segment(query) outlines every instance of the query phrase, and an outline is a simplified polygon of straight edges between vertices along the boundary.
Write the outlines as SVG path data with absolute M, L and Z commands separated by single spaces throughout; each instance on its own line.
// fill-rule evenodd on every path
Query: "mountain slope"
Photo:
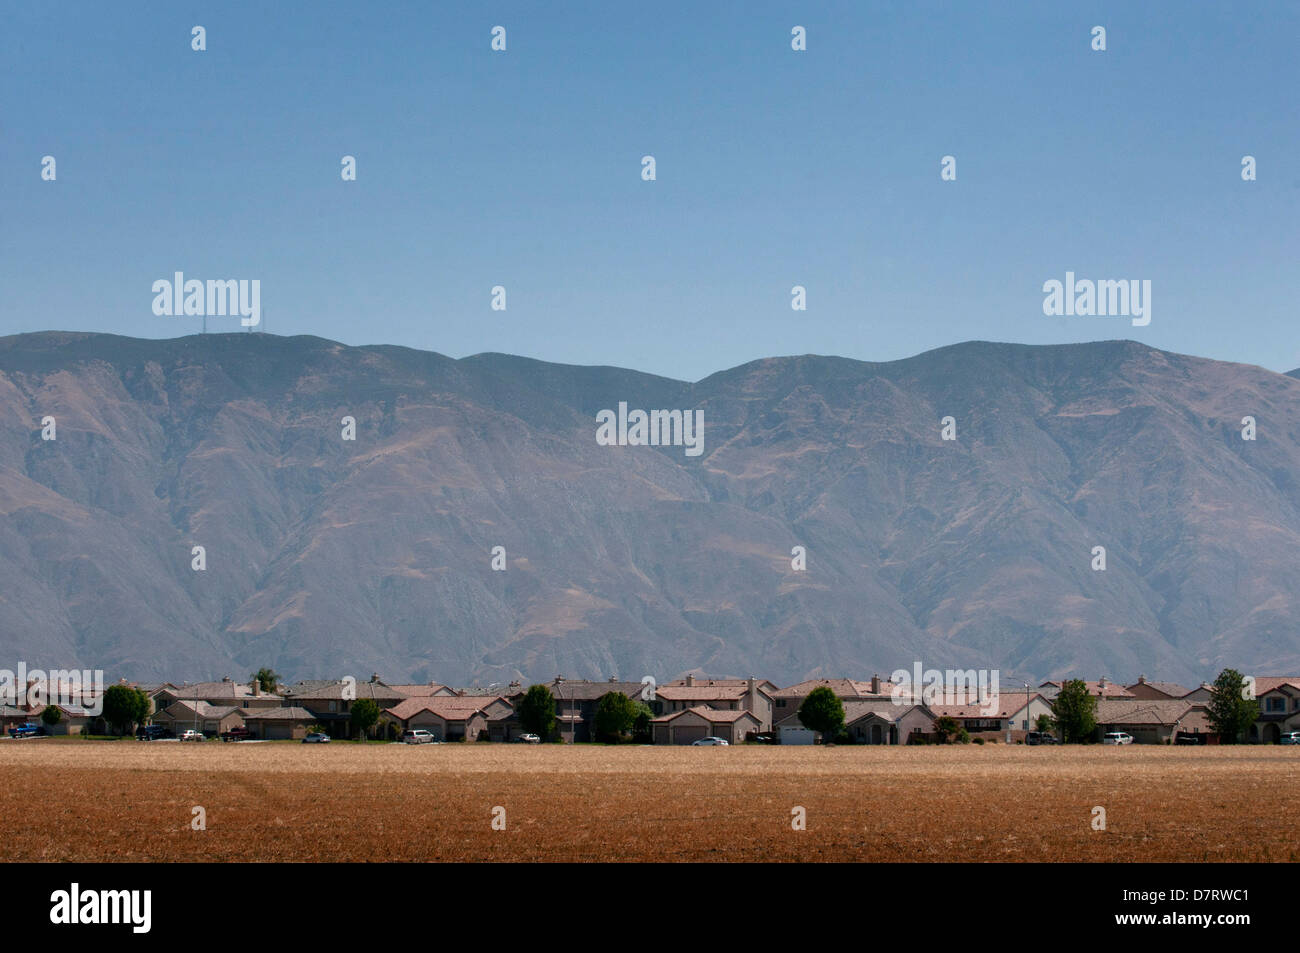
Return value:
M 690 384 L 620 369 L 571 367 L 488 353 L 461 360 L 395 347 L 353 348 L 315 338 L 233 334 L 156 341 L 53 332 L 0 338 L 0 645 L 15 661 L 166 679 L 245 673 L 267 663 L 291 677 L 382 674 L 391 680 L 673 676 L 687 669 L 766 676 L 782 682 L 815 675 L 863 676 L 900 667 L 994 666 L 1035 678 L 1072 673 L 1198 681 L 1227 663 L 1254 671 L 1294 669 L 1300 661 L 1294 597 L 1300 553 L 1300 380 L 1255 368 L 1159 352 L 1131 342 L 1035 347 L 968 342 L 885 365 L 814 356 L 760 360 Z M 598 446 L 595 413 L 623 401 L 632 408 L 704 410 L 704 454 L 688 458 L 681 447 Z M 205 546 L 207 571 L 191 571 L 191 546 Z M 491 571 L 491 547 L 505 546 L 508 570 Z M 794 545 L 807 547 L 808 571 L 791 570 Z M 939 420 L 954 416 L 958 440 L 940 440 Z M 1259 440 L 1241 440 L 1243 416 L 1257 418 Z M 41 418 L 57 418 L 57 440 L 40 439 Z M 356 441 L 341 440 L 341 417 L 356 419 Z M 1106 546 L 1107 570 L 1090 569 L 1096 545 Z

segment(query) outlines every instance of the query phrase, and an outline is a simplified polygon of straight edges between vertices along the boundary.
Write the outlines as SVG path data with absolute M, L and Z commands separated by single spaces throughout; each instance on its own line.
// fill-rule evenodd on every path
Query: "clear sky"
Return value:
M 816 353 L 886 361 L 970 338 L 1043 344 L 1129 337 L 1161 348 L 1286 370 L 1298 366 L 1300 151 L 1300 3 L 806 2 L 252 2 L 0 3 L 0 18 L 0 334 L 64 328 L 166 338 L 197 331 L 200 319 L 153 315 L 151 283 L 181 270 L 190 278 L 259 278 L 267 331 L 432 349 L 456 357 L 493 350 L 567 363 L 619 365 L 690 380 L 765 355 Z M 1125 317 L 1044 316 L 1042 283 L 1070 271 L 1082 278 L 1151 280 L 1151 324 L 1133 328 Z M 1258 181 L 1241 180 L 1242 155 L 1256 156 Z M 940 181 L 942 156 L 957 158 L 957 181 Z M 507 311 L 489 309 L 492 286 L 507 288 Z M 341 156 L 356 156 L 357 181 L 341 180 Z M 790 309 L 793 285 L 807 287 L 807 311 Z M 807 28 L 807 51 L 791 51 L 792 26 Z M 657 181 L 641 180 L 641 156 L 656 157 Z M 1091 50 L 1092 26 L 1106 27 L 1107 51 Z M 490 30 L 506 27 L 507 51 L 492 52 Z M 190 49 L 193 25 L 206 27 L 206 52 Z M 57 180 L 41 180 L 44 155 L 56 157 Z M 211 319 L 210 330 L 239 330 L 238 319 Z

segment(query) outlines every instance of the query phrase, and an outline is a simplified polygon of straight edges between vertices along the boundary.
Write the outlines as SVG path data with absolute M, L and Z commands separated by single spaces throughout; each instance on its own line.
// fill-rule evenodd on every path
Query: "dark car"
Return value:
M 253 736 L 249 729 L 244 726 L 235 726 L 220 735 L 222 742 L 243 741 L 252 738 Z
M 139 727 L 136 734 L 137 740 L 150 741 L 168 737 L 172 734 L 169 729 L 161 725 L 148 725 Z
M 1175 735 L 1174 742 L 1177 745 L 1204 745 L 1206 742 L 1206 736 L 1201 734 L 1186 732 L 1179 732 Z
M 12 738 L 22 738 L 43 735 L 45 731 L 42 725 L 32 722 L 28 722 L 10 728 L 9 733 Z
M 751 740 L 755 743 L 762 744 L 776 744 L 777 742 L 776 738 L 772 733 L 764 732 L 754 734 Z
M 1026 734 L 1025 745 L 1055 745 L 1060 743 L 1055 736 L 1048 732 L 1031 731 Z

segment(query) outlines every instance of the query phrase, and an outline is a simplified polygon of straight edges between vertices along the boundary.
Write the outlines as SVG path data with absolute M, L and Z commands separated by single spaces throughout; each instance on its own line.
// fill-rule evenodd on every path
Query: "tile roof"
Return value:
M 165 685 L 154 691 L 168 693 L 181 700 L 239 700 L 256 697 L 248 684 L 231 681 L 220 681 L 189 684 L 179 686 Z
M 739 710 L 727 710 L 713 709 L 702 706 L 697 706 L 692 708 L 661 716 L 652 719 L 652 723 L 666 723 L 688 713 L 694 714 L 703 718 L 712 724 L 733 723 L 746 716 L 757 719 L 752 712 L 743 709 Z
M 427 697 L 435 695 L 442 691 L 453 691 L 446 686 L 435 683 L 400 685 L 388 685 L 392 690 L 405 697 Z
M 930 704 L 929 708 L 937 717 L 972 718 L 1006 718 L 1015 715 L 1036 697 L 1043 697 L 1037 692 L 1032 692 L 1027 695 L 1023 692 L 999 692 L 996 699 L 989 698 L 960 705 Z M 996 705 L 991 705 L 990 701 L 995 701 Z
M 1131 692 L 1141 687 L 1150 688 L 1174 698 L 1181 698 L 1193 691 L 1177 683 L 1146 680 L 1139 681 L 1125 687 Z
M 258 709 L 246 709 L 241 712 L 245 721 L 278 721 L 289 720 L 316 721 L 317 717 L 304 708 L 296 706 L 289 707 Z
M 318 701 L 323 700 L 357 700 L 365 698 L 384 704 L 400 701 L 404 696 L 381 681 L 358 681 L 351 687 L 355 689 L 355 698 L 344 699 L 345 682 L 341 679 L 333 680 L 313 680 L 300 682 L 284 690 L 284 696 L 289 699 Z
M 549 686 L 554 698 L 558 700 L 596 700 L 612 691 L 620 692 L 634 699 L 639 699 L 643 686 L 640 682 L 566 680 L 557 683 L 553 683 Z
M 710 700 L 716 699 L 739 700 L 748 694 L 748 686 L 702 686 L 698 684 L 692 687 L 667 685 L 656 687 L 656 695 L 661 698 L 673 701 Z
M 1256 696 L 1287 686 L 1293 689 L 1300 690 L 1300 677 L 1290 676 L 1260 676 L 1255 678 L 1255 688 Z
M 1132 694 L 1125 686 L 1107 680 L 1104 686 L 1099 681 L 1085 681 L 1085 685 L 1089 694 L 1096 696 L 1120 699 L 1133 698 Z M 1050 680 L 1042 683 L 1039 688 L 1051 686 L 1058 689 L 1063 685 L 1063 680 Z
M 191 699 L 180 699 L 163 709 L 163 713 L 172 718 L 182 718 L 186 716 L 195 714 L 203 718 L 223 718 L 232 713 L 241 710 L 238 705 L 214 705 L 205 701 L 195 701 Z
M 405 699 L 385 711 L 392 717 L 404 721 L 423 711 L 428 711 L 445 719 L 456 720 L 466 719 L 499 701 L 508 706 L 509 703 L 499 696 L 430 696 Z
M 1096 721 L 1098 725 L 1120 724 L 1125 725 L 1171 725 L 1178 721 L 1195 707 L 1203 707 L 1191 702 L 1175 699 L 1164 700 L 1136 699 L 1109 700 L 1103 699 L 1097 702 Z
M 890 686 L 882 679 L 879 694 L 872 694 L 870 681 L 861 681 L 843 678 L 817 679 L 804 681 L 780 690 L 773 697 L 784 698 L 805 697 L 816 688 L 825 686 L 830 688 L 839 698 L 878 698 L 888 696 Z

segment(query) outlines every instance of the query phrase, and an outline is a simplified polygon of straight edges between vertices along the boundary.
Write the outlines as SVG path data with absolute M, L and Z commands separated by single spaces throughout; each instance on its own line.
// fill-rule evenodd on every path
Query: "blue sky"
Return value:
M 1160 348 L 1287 370 L 1298 365 L 1300 146 L 1299 4 L 1121 3 L 435 3 L 227 2 L 2 4 L 0 29 L 0 334 L 59 328 L 167 338 L 197 331 L 199 319 L 153 315 L 151 284 L 160 277 L 259 278 L 268 331 L 432 349 L 455 357 L 494 350 L 568 363 L 619 365 L 690 380 L 759 357 L 810 352 L 884 361 L 971 338 L 1042 344 L 1130 337 Z M 1123 317 L 1044 316 L 1042 284 L 1069 271 L 1081 277 L 1151 279 L 1152 324 L 1136 329 Z M 941 156 L 957 157 L 957 181 L 940 181 Z M 808 51 L 790 50 L 790 28 L 807 27 Z M 342 155 L 357 157 L 357 182 L 340 180 Z M 506 26 L 508 51 L 490 51 L 490 29 Z M 808 311 L 791 311 L 790 288 L 807 287 Z M 640 158 L 655 155 L 658 181 L 641 181 Z M 506 286 L 508 310 L 490 310 L 490 288 Z M 1107 52 L 1090 50 L 1090 29 L 1107 27 Z M 1258 181 L 1241 181 L 1244 154 L 1258 159 Z M 207 28 L 207 51 L 189 49 L 194 24 Z M 57 181 L 41 181 L 43 155 L 57 158 Z M 238 330 L 238 318 L 211 319 L 210 330 Z

